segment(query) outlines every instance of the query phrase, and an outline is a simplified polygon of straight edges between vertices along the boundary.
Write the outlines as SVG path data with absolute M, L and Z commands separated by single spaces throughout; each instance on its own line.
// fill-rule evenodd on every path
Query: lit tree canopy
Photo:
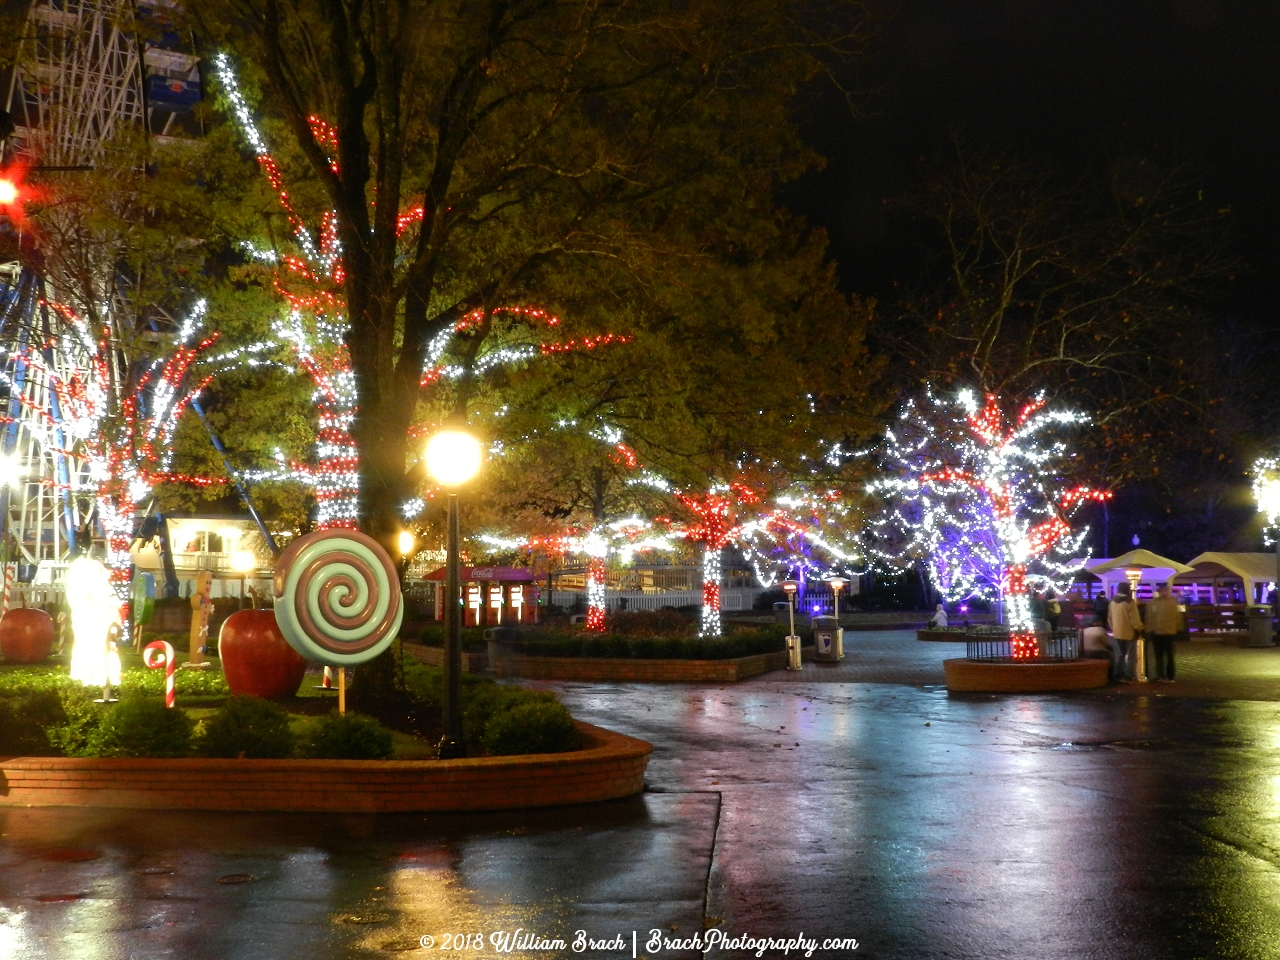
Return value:
M 833 4 L 834 17 L 798 17 L 782 2 L 664 4 L 371 2 L 360 4 L 279 3 L 275 0 L 210 0 L 191 9 L 202 30 L 241 66 L 273 142 L 294 209 L 305 223 L 329 222 L 343 268 L 336 280 L 358 401 L 351 432 L 360 453 L 361 525 L 389 541 L 420 481 L 411 438 L 442 415 L 468 413 L 492 391 L 479 365 L 493 344 L 487 324 L 505 308 L 536 308 L 562 316 L 564 338 L 649 334 L 659 355 L 677 355 L 692 374 L 678 405 L 699 427 L 652 423 L 650 432 L 675 455 L 704 457 L 737 432 L 748 446 L 786 433 L 789 417 L 805 405 L 806 359 L 826 360 L 825 367 L 860 363 L 865 310 L 838 295 L 821 236 L 773 207 L 772 187 L 813 165 L 787 116 L 792 92 L 821 69 L 821 56 L 847 56 L 861 43 L 857 22 L 838 23 L 857 9 Z M 453 330 L 460 376 L 422 383 L 432 345 Z M 635 383 L 624 391 L 634 413 L 662 384 Z M 861 414 L 858 387 L 827 386 L 822 393 L 849 394 Z M 478 310 L 482 321 L 467 333 L 459 324 Z M 277 215 L 276 237 L 294 232 Z M 835 339 L 844 351 L 810 349 Z M 823 23 L 820 34 L 798 25 Z
M 997 396 L 987 396 L 981 405 L 970 391 L 961 391 L 955 401 L 945 401 L 928 392 L 922 403 L 908 402 L 886 436 L 884 466 L 889 476 L 872 484 L 872 490 L 885 498 L 885 509 L 874 528 L 875 544 L 881 555 L 895 560 L 924 559 L 928 565 L 936 587 L 952 600 L 975 596 L 1009 600 L 1009 622 L 1014 631 L 1030 629 L 1027 593 L 1033 586 L 1065 588 L 1073 568 L 1068 561 L 1082 556 L 1086 529 L 1072 530 L 1069 519 L 1084 501 L 1107 499 L 1110 494 L 1073 483 L 1068 474 L 1070 455 L 1065 441 L 1054 437 L 1062 428 L 1087 422 L 1081 414 L 1046 409 L 1043 395 L 1025 403 L 1008 419 Z

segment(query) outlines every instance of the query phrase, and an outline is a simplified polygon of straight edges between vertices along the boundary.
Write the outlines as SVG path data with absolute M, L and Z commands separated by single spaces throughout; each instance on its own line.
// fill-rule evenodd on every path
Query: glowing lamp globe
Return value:
M 19 191 L 17 186 L 12 180 L 6 179 L 0 179 L 0 206 L 8 206 L 16 203 L 19 196 Z
M 796 581 L 787 580 L 782 582 L 781 586 L 784 591 L 789 597 L 797 594 L 799 583 Z
M 444 430 L 431 437 L 426 446 L 425 454 L 428 473 L 443 486 L 456 486 L 466 483 L 478 473 L 482 462 L 482 447 L 476 438 L 462 430 Z
M 398 538 L 398 543 L 399 551 L 402 556 L 406 556 L 413 552 L 416 541 L 414 535 L 408 531 L 401 531 Z
M 232 553 L 231 560 L 232 566 L 235 571 L 242 574 L 246 574 L 255 570 L 257 566 L 257 559 L 255 554 L 250 551 L 244 550 L 238 550 Z

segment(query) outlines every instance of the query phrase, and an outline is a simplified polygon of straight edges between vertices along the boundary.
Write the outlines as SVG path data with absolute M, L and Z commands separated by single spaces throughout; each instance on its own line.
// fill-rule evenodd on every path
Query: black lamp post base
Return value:
M 464 742 L 460 739 L 455 738 L 446 735 L 441 740 L 438 746 L 438 759 L 443 760 L 465 758 L 466 754 L 466 750 Z

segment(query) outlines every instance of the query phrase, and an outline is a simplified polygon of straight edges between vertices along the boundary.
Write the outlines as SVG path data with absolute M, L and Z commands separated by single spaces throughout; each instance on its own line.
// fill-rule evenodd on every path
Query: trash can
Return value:
M 836 617 L 832 616 L 818 616 L 811 619 L 814 638 L 814 660 L 820 662 L 837 662 L 843 658 L 843 632 Z
M 520 636 L 519 631 L 512 628 L 499 626 L 484 630 L 484 637 L 486 641 L 488 670 L 494 670 L 496 662 L 501 659 L 506 659 L 518 655 L 518 648 L 514 645 Z
M 790 671 L 798 671 L 802 669 L 801 637 L 794 635 L 790 635 L 785 638 L 787 655 L 787 664 L 786 669 Z
M 1264 605 L 1257 605 L 1248 607 L 1248 622 L 1249 630 L 1247 646 L 1255 647 L 1273 646 L 1273 607 Z

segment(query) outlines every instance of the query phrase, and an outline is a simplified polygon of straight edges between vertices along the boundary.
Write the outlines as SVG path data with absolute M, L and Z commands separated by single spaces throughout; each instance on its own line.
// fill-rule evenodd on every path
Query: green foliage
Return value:
M 687 636 L 665 637 L 630 637 L 613 634 L 602 635 L 581 633 L 539 633 L 538 638 L 520 642 L 517 649 L 529 656 L 643 659 L 724 660 L 783 650 L 785 629 L 778 625 L 734 631 L 721 638 Z
M 557 702 L 554 695 L 548 692 L 533 692 L 517 686 L 499 685 L 491 681 L 464 691 L 462 707 L 463 733 L 464 739 L 469 742 L 483 743 L 490 724 L 495 717 L 507 712 L 522 703 L 534 700 Z
M 70 686 L 79 687 L 67 674 L 65 666 L 54 664 L 22 665 L 8 665 L 0 664 L 0 697 L 21 696 L 43 691 L 56 691 Z
M 190 753 L 194 723 L 182 710 L 165 708 L 162 700 L 151 698 L 129 698 L 108 709 L 98 726 L 89 736 L 86 747 L 88 755 L 107 757 L 183 757 Z
M 513 755 L 571 751 L 581 746 L 581 738 L 567 709 L 554 700 L 523 698 L 508 709 L 493 716 L 486 726 L 482 742 L 488 753 L 495 755 Z
M 463 673 L 462 678 L 462 707 L 463 737 L 469 743 L 482 745 L 492 755 L 555 752 L 576 749 L 580 740 L 567 709 L 561 705 L 553 693 L 497 684 L 492 679 Z M 412 661 L 406 661 L 404 671 L 405 686 L 422 706 L 439 706 L 442 698 L 443 671 Z M 512 714 L 516 715 L 514 720 L 498 720 Z
M 63 722 L 47 729 L 47 733 L 53 747 L 65 756 L 93 756 L 91 743 L 109 708 L 94 701 L 100 692 L 85 688 L 78 684 L 71 684 L 60 690 L 59 695 L 65 718 Z
M 674 609 L 667 608 L 654 611 L 619 611 L 609 614 L 608 625 L 612 633 L 630 637 L 671 637 L 689 633 L 694 626 L 691 620 Z
M 54 690 L 45 690 L 0 699 L 0 756 L 38 756 L 55 754 L 60 751 L 51 743 L 48 730 L 66 722 L 66 716 L 58 692 Z
M 463 627 L 461 631 L 461 641 L 462 649 L 469 652 L 477 652 L 487 649 L 484 634 L 487 628 L 483 627 Z M 417 642 L 424 645 L 439 648 L 443 647 L 444 641 L 444 630 L 442 626 L 430 625 L 422 629 Z
M 344 714 L 330 713 L 309 726 L 299 742 L 298 755 L 312 759 L 352 759 L 356 760 L 387 759 L 394 753 L 392 733 L 372 718 L 352 713 Z
M 175 673 L 175 692 L 178 697 L 224 697 L 230 694 L 224 675 L 219 669 L 213 668 L 202 670 L 186 670 L 179 668 Z M 165 689 L 165 668 L 153 669 L 141 666 L 122 669 L 121 691 L 130 695 L 163 697 Z
M 292 754 L 296 741 L 290 727 L 288 713 L 276 703 L 253 697 L 237 696 L 231 698 L 211 717 L 202 723 L 195 742 L 195 753 L 207 757 L 270 759 L 286 758 Z

